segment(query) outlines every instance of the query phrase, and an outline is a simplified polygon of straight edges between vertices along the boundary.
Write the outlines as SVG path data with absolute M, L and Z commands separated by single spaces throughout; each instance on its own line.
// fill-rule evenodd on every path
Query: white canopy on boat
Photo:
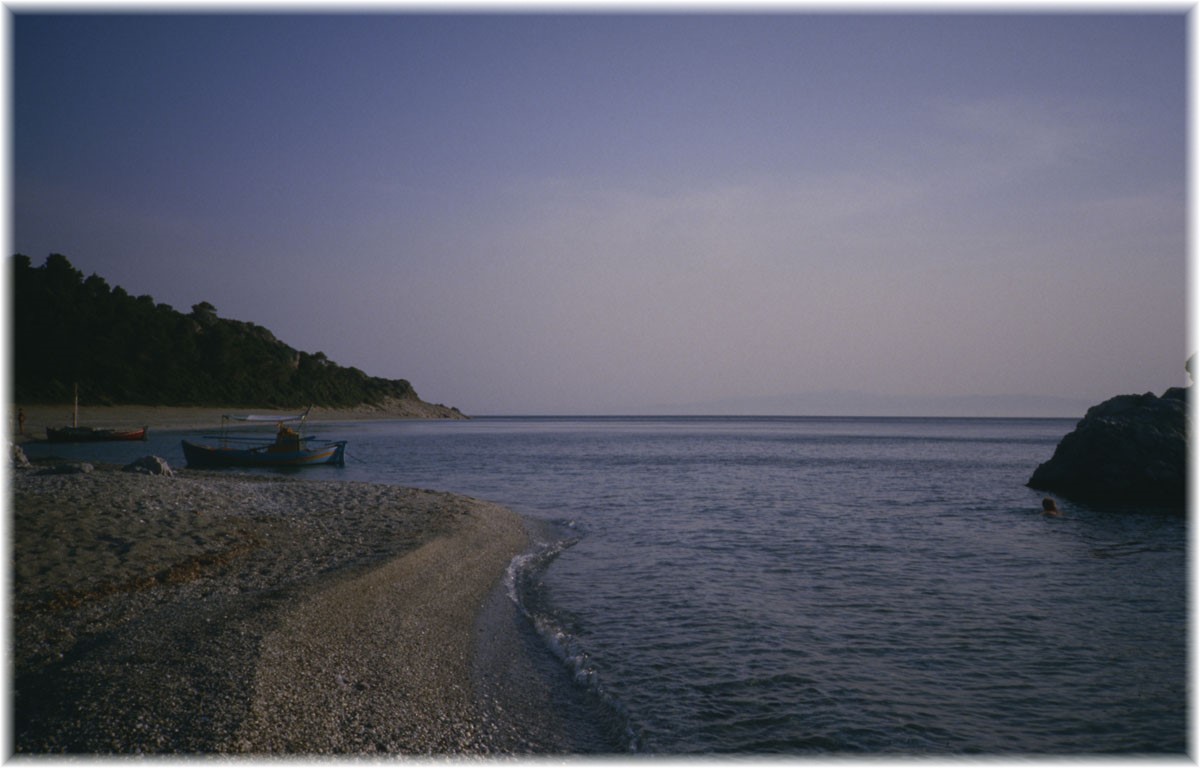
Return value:
M 311 405 L 304 413 L 292 416 L 252 415 L 225 415 L 224 418 L 241 421 L 260 422 L 276 422 L 301 421 L 305 419 L 311 409 Z

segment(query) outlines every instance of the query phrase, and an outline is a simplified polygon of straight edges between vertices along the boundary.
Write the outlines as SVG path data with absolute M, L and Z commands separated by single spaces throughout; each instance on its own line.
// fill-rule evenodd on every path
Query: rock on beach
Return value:
M 383 485 L 186 471 L 155 476 L 99 465 L 91 473 L 42 475 L 32 470 L 11 471 L 13 564 L 13 739 L 17 754 L 237 753 L 242 754 L 477 754 L 491 751 L 486 730 L 480 726 L 471 680 L 472 626 L 477 612 L 511 560 L 527 543 L 522 519 L 507 509 L 462 496 Z
M 132 462 L 123 467 L 123 471 L 155 475 L 165 475 L 170 476 L 174 474 L 169 464 L 165 460 L 158 456 L 148 455 Z

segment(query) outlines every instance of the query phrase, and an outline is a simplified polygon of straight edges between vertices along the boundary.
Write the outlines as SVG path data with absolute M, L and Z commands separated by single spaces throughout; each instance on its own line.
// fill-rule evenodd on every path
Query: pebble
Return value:
M 383 485 L 185 471 L 155 476 L 96 466 L 88 474 L 44 475 L 26 469 L 12 471 L 14 721 L 13 746 L 18 754 L 59 752 L 134 754 L 492 754 L 470 685 L 471 627 L 478 604 L 525 542 L 520 518 L 508 510 L 468 498 Z

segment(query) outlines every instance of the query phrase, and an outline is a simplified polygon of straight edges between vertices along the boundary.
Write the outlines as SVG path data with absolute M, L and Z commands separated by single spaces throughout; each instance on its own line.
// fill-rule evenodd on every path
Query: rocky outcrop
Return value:
M 1090 408 L 1074 430 L 1062 439 L 1050 460 L 1038 466 L 1028 483 L 1029 487 L 1089 503 L 1147 506 L 1185 507 L 1187 494 L 1187 447 L 1190 428 L 1187 406 L 1189 389 L 1171 388 L 1158 398 L 1152 393 L 1118 396 Z

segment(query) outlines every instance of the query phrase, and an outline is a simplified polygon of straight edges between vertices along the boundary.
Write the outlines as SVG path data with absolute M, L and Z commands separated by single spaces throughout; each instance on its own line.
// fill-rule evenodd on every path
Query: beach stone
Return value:
M 59 475 L 82 474 L 87 474 L 94 471 L 94 466 L 86 462 L 81 462 L 77 463 L 68 463 L 60 464 L 44 469 L 37 473 L 40 475 Z
M 1151 393 L 1118 396 L 1090 408 L 1074 430 L 1062 439 L 1050 460 L 1038 466 L 1027 484 L 1030 488 L 1053 492 L 1072 499 L 1092 503 L 1122 505 L 1184 507 L 1186 503 L 1188 436 L 1190 425 L 1187 404 L 1189 389 L 1171 387 L 1160 398 Z
M 174 474 L 167 461 L 157 456 L 147 455 L 123 467 L 123 471 L 154 475 L 172 476 Z
M 31 463 L 20 445 L 10 443 L 10 450 L 12 466 L 16 468 L 25 469 L 33 467 Z

